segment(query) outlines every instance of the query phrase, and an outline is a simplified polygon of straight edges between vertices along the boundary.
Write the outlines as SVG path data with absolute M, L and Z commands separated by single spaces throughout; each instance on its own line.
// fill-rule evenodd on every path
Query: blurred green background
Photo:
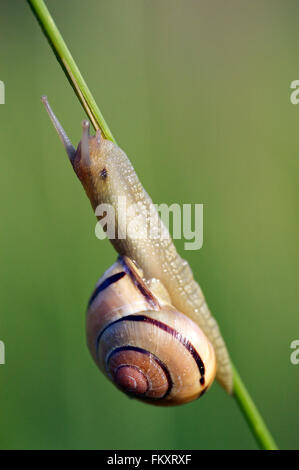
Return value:
M 175 241 L 180 253 L 189 261 L 226 338 L 233 359 L 280 447 L 298 448 L 299 409 L 298 404 L 299 367 L 290 363 L 290 341 L 299 338 L 298 301 L 298 206 L 299 107 L 290 103 L 290 82 L 299 78 L 298 45 L 299 18 L 297 1 L 263 1 L 133 0 L 48 0 L 47 4 L 115 136 L 132 161 L 145 187 L 157 203 L 204 203 L 204 245 L 200 251 L 183 251 L 183 242 Z M 107 240 L 99 242 L 93 234 L 96 222 L 88 201 L 68 162 L 63 148 L 40 101 L 40 96 L 45 93 L 75 145 L 80 140 L 83 111 L 65 77 L 26 2 L 1 1 L 0 34 L 0 78 L 6 84 L 6 104 L 0 106 L 1 171 L 0 193 L 2 229 L 0 233 L 1 287 L 0 338 L 6 345 L 6 364 L 0 367 L 0 449 L 91 448 L 108 449 L 256 449 L 256 444 L 235 402 L 215 383 L 210 392 L 199 401 L 176 408 L 156 408 L 129 399 L 112 386 L 98 371 L 89 355 L 85 342 L 85 312 L 87 301 L 97 279 L 117 256 Z

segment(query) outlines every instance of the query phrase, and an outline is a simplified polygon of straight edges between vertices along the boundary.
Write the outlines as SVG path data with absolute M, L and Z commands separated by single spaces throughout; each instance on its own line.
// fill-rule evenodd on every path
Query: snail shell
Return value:
M 120 257 L 115 264 L 108 269 L 98 282 L 89 302 L 87 313 L 87 340 L 89 349 L 100 370 L 120 389 L 129 395 L 159 405 L 174 405 L 189 402 L 201 396 L 213 382 L 216 371 L 216 360 L 213 346 L 196 323 L 170 305 L 167 292 L 161 283 L 155 279 L 146 282 L 142 277 L 142 273 L 128 257 Z

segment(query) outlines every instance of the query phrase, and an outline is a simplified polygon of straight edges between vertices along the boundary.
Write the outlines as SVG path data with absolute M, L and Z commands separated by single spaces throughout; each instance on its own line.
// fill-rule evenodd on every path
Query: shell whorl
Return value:
M 156 404 L 168 405 L 185 403 L 202 395 L 214 380 L 216 365 L 215 355 L 213 347 L 199 327 L 190 319 L 169 305 L 169 296 L 157 279 L 147 283 L 142 278 L 142 272 L 126 257 L 119 259 L 100 279 L 90 300 L 87 315 L 87 338 L 90 351 L 97 365 L 116 386 L 129 395 Z

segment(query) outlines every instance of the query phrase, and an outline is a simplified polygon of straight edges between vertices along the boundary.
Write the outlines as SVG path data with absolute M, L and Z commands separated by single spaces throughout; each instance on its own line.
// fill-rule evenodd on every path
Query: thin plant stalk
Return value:
M 52 48 L 55 55 L 62 67 L 79 100 L 91 122 L 95 130 L 100 128 L 104 136 L 108 139 L 116 143 L 112 133 L 109 128 L 89 89 L 60 33 L 44 2 L 42 1 L 28 0 L 28 2 Z
M 261 449 L 268 450 L 278 450 L 277 446 L 261 415 L 258 410 L 256 406 L 239 375 L 239 374 L 234 365 L 233 366 L 233 377 L 234 379 L 233 396 L 238 404 L 254 436 Z
M 100 129 L 106 138 L 116 143 L 112 133 L 107 124 L 75 62 L 43 0 L 27 0 L 54 52 L 77 96 L 87 115 L 94 126 L 95 130 Z M 233 392 L 233 396 L 238 404 L 257 442 L 262 449 L 267 450 L 276 450 L 277 446 L 256 406 L 248 392 L 235 367 L 233 366 L 234 385 Z

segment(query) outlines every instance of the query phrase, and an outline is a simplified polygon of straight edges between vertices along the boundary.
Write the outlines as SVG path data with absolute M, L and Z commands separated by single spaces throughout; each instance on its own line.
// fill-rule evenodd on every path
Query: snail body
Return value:
M 65 147 L 74 170 L 81 182 L 95 212 L 100 204 L 108 204 L 115 208 L 116 237 L 110 240 L 116 250 L 122 259 L 128 260 L 141 270 L 143 284 L 147 286 L 147 292 L 153 292 L 156 288 L 156 294 L 153 298 L 159 298 L 159 292 L 167 301 L 158 314 L 163 318 L 175 318 L 174 311 L 183 316 L 187 324 L 191 321 L 214 349 L 216 358 L 216 378 L 228 393 L 232 392 L 233 385 L 231 364 L 228 352 L 216 321 L 211 314 L 199 285 L 194 279 L 189 264 L 179 256 L 167 229 L 160 220 L 157 211 L 153 213 L 153 202 L 142 186 L 131 163 L 123 150 L 113 143 L 103 138 L 99 129 L 94 137 L 89 135 L 89 125 L 88 121 L 83 121 L 83 135 L 76 151 L 72 145 L 49 105 L 45 96 L 42 99 L 53 123 Z M 152 228 L 153 219 L 160 236 L 156 239 L 148 237 L 135 238 L 131 236 L 127 229 L 136 213 L 129 215 L 125 218 L 121 212 L 117 210 L 118 197 L 125 197 L 128 206 L 133 205 L 138 208 L 138 221 L 139 229 L 148 233 Z M 90 333 L 88 333 L 88 344 L 94 358 L 104 372 L 105 367 L 103 361 L 99 360 L 99 355 L 90 342 Z M 157 310 L 147 308 L 150 312 L 149 317 L 156 318 Z M 194 397 L 203 391 L 194 389 L 190 396 Z M 162 401 L 169 400 L 173 395 L 169 393 Z M 115 379 L 112 373 L 105 371 L 106 375 Z M 94 305 L 90 304 L 88 311 L 94 311 Z M 123 367 L 121 375 L 124 382 L 125 371 Z M 142 326 L 148 328 L 149 323 L 141 322 Z M 160 329 L 155 329 L 156 335 L 160 333 Z M 141 308 L 145 308 L 141 298 Z M 123 326 L 128 323 L 122 320 Z M 130 313 L 137 315 L 138 311 Z M 139 322 L 134 321 L 135 327 Z M 103 313 L 97 315 L 102 318 Z M 98 300 L 102 298 L 101 294 Z

